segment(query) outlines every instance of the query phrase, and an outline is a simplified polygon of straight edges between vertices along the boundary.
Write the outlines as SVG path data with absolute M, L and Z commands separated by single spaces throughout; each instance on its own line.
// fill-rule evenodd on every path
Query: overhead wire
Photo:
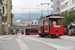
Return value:
M 25 0 L 24 3 L 24 8 L 19 8 L 23 10 L 25 9 L 29 9 L 27 8 L 25 8 L 25 6 L 27 2 L 27 0 Z M 48 0 L 45 1 L 47 2 Z M 31 8 L 30 7 L 30 9 L 31 9 Z M 38 10 L 39 12 L 39 9 Z M 38 15 L 38 12 L 37 13 Z

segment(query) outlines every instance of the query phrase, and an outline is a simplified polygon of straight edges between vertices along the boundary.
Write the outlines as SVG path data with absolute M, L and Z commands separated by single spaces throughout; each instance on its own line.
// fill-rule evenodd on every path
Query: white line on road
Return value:
M 11 36 L 7 36 L 3 38 L 5 40 L 14 39 L 16 35 L 9 35 Z
M 18 35 L 18 38 L 22 38 L 22 37 Z
M 31 38 L 27 37 L 24 37 L 27 39 L 39 42 L 49 46 L 54 48 L 58 50 L 72 50 L 74 48 L 70 48 L 56 44 L 44 41 L 33 38 L 29 37 Z
M 19 39 L 16 39 L 16 40 L 18 43 L 21 49 L 22 50 L 29 49 L 23 41 Z
M 7 39 L 14 39 L 12 38 L 4 38 Z
M 60 38 L 64 39 L 68 39 L 75 40 L 75 37 L 65 36 L 61 36 Z

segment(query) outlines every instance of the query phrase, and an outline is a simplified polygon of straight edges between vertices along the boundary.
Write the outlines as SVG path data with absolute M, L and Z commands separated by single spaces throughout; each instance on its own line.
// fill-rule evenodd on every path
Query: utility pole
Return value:
M 28 22 L 30 29 L 30 34 L 31 32 L 31 10 L 30 13 L 28 15 Z
M 46 8 L 49 16 L 49 3 L 41 3 L 41 13 L 43 17 L 44 13 L 43 15 L 44 12 L 43 12 Z
M 31 21 L 31 11 L 30 10 L 29 20 Z M 31 28 L 31 22 L 30 23 L 30 30 Z

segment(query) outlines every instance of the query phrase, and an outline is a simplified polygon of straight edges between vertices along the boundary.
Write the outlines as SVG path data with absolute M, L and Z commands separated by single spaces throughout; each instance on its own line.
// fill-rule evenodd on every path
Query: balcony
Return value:
M 73 8 L 75 8 L 75 4 L 73 4 L 61 10 L 61 12 L 63 12 L 69 10 Z
M 65 1 L 61 2 L 61 5 L 63 5 L 68 2 L 70 1 L 68 0 L 63 0 Z

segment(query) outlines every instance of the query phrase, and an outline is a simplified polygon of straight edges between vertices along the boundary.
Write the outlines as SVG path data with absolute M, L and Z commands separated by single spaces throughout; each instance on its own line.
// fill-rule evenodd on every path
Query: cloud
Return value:
M 14 19 L 15 21 L 19 19 L 22 19 L 24 22 L 24 20 L 28 20 L 28 16 L 27 18 L 28 15 L 15 15 L 18 14 L 29 14 L 31 10 L 31 13 L 34 14 L 41 14 L 41 3 L 50 3 L 50 0 L 12 0 L 12 5 L 13 7 L 12 12 L 14 15 Z M 31 17 L 32 21 L 34 19 L 40 18 L 41 15 L 32 15 L 32 18 Z M 33 10 L 33 8 L 34 8 L 34 9 Z M 36 9 L 37 8 L 39 9 Z M 45 13 L 46 13 L 46 12 L 45 11 Z
M 40 7 L 41 3 L 50 3 L 50 0 L 12 0 L 13 9 L 12 10 L 13 13 L 20 13 L 21 11 L 21 13 L 25 11 L 27 12 L 30 11 L 37 11 L 39 10 L 34 8 L 39 8 L 40 11 L 41 7 L 41 5 Z M 29 9 L 22 9 L 24 8 L 31 8 Z M 39 5 L 39 7 L 36 6 Z M 33 8 L 35 9 L 30 9 Z

